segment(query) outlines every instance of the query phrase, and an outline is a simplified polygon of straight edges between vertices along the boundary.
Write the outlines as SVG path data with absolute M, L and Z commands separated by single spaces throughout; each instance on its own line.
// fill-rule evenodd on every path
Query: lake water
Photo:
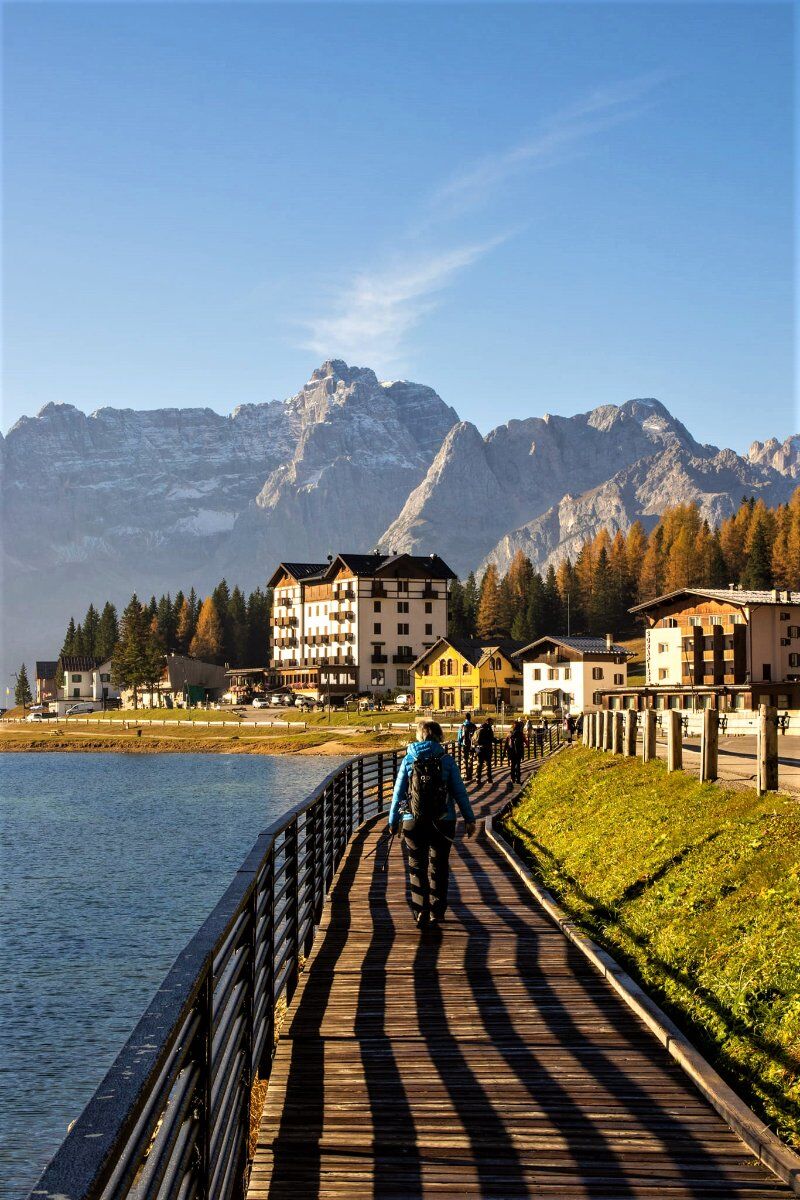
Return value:
M 338 761 L 329 757 L 222 755 L 140 755 L 48 753 L 0 755 L 0 1084 L 0 1197 L 24 1196 L 103 1077 L 176 956 L 221 895 L 261 830 L 313 789 Z

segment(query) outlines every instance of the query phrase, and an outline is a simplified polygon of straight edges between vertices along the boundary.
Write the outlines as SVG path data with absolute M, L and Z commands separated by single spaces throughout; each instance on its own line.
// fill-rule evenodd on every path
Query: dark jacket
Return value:
M 526 741 L 525 735 L 522 730 L 516 729 L 511 731 L 506 739 L 506 747 L 509 757 L 516 759 L 520 759 L 524 756 Z
M 474 822 L 475 818 L 468 796 L 457 765 L 453 758 L 447 754 L 440 743 L 429 740 L 411 743 L 408 748 L 395 780 L 393 796 L 388 816 L 389 827 L 394 831 L 399 827 L 401 808 L 406 804 L 412 770 L 417 759 L 429 755 L 434 755 L 442 758 L 442 775 L 447 788 L 447 816 L 455 821 L 456 815 L 456 803 L 466 822 Z
M 479 755 L 487 755 L 491 754 L 493 746 L 496 740 L 492 726 L 484 722 L 479 729 L 477 734 L 476 741 Z

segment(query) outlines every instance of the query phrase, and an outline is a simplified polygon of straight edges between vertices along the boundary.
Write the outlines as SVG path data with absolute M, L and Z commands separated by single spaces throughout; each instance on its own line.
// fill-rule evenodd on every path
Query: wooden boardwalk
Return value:
M 403 859 L 397 842 L 385 874 L 374 851 L 383 824 L 356 835 L 335 883 L 320 931 L 288 1013 L 275 1058 L 247 1200 L 305 1200 L 312 1197 L 359 1198 L 558 1197 L 562 1200 L 643 1198 L 727 1200 L 791 1195 L 748 1152 L 646 1030 L 535 904 L 521 883 L 485 839 L 459 840 L 452 855 L 451 906 L 442 930 L 419 933 L 406 905 Z M 485 814 L 505 798 L 505 772 L 497 772 L 502 785 L 475 798 Z

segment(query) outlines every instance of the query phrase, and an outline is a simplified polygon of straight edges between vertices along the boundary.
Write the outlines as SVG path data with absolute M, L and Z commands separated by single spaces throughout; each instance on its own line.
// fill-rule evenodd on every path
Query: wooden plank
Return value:
M 488 842 L 457 839 L 452 856 L 450 908 L 442 929 L 419 933 L 408 909 L 403 854 L 397 846 L 383 872 L 380 827 L 358 832 L 344 861 L 285 1022 L 273 1066 L 248 1191 L 248 1200 L 396 1198 L 551 1197 L 555 1200 L 689 1200 L 758 1200 L 789 1195 L 789 1190 L 757 1163 L 645 1029 L 546 917 Z M 505 797 L 500 770 L 496 785 L 474 796 L 477 811 L 495 811 Z

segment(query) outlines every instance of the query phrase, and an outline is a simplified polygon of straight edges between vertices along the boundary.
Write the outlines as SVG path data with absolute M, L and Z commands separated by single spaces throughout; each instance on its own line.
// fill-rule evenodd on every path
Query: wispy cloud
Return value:
M 485 241 L 463 245 L 450 250 L 392 264 L 380 271 L 359 273 L 335 296 L 332 313 L 309 321 L 304 346 L 323 356 L 333 354 L 351 361 L 356 360 L 375 365 L 382 369 L 396 365 L 401 359 L 405 338 L 425 314 L 435 306 L 437 294 L 447 287 L 457 275 L 506 239 L 504 234 Z
M 490 200 L 501 186 L 516 176 L 535 167 L 548 167 L 559 161 L 567 149 L 576 147 L 618 124 L 629 121 L 640 113 L 645 96 L 670 76 L 665 72 L 657 72 L 596 89 L 574 104 L 559 111 L 541 123 L 540 128 L 529 138 L 494 154 L 484 157 L 451 178 L 432 194 L 428 207 L 433 220 L 440 220 L 478 206 Z
M 383 371 L 401 364 L 409 334 L 436 305 L 438 295 L 464 271 L 511 236 L 510 232 L 479 241 L 474 240 L 446 249 L 440 248 L 457 218 L 490 202 L 512 179 L 531 169 L 548 167 L 563 160 L 566 153 L 641 112 L 645 95 L 669 77 L 666 73 L 653 73 L 594 90 L 550 117 L 528 139 L 478 160 L 437 187 L 417 214 L 408 238 L 409 253 L 375 269 L 362 271 L 333 292 L 327 312 L 304 322 L 305 336 L 301 345 L 323 357 L 339 357 L 372 365 Z M 425 253 L 417 249 L 422 240 L 439 244 Z

